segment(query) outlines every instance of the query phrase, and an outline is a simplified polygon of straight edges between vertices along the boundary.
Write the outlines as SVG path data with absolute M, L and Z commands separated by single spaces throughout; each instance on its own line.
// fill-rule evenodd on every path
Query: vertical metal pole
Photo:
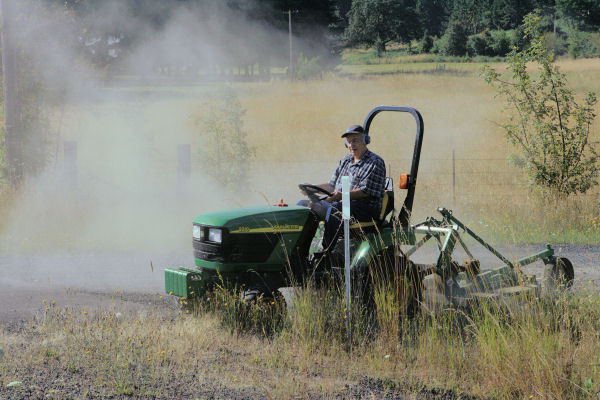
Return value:
M 293 63 L 292 50 L 292 27 L 291 14 L 292 14 L 291 10 L 288 10 L 288 14 L 289 32 L 289 62 L 290 68 L 289 66 L 290 76 L 290 80 L 294 79 Z
M 453 149 L 452 152 L 452 177 L 453 197 L 453 203 L 455 207 L 456 205 L 456 188 L 455 169 L 455 149 Z
M 342 215 L 344 226 L 344 242 L 345 264 L 345 306 L 345 313 L 347 337 L 347 343 L 348 349 L 350 349 L 352 337 L 351 336 L 351 291 L 350 268 L 350 254 L 349 231 L 350 207 L 350 178 L 347 176 L 342 176 Z
M 16 58 L 14 43 L 14 30 L 13 25 L 14 19 L 14 6 L 15 0 L 0 0 L 2 47 L 2 59 L 4 99 L 5 131 L 5 150 L 9 181 L 15 186 L 22 180 L 22 153 L 20 155 L 17 124 L 19 119 L 19 107 L 17 95 L 17 81 Z

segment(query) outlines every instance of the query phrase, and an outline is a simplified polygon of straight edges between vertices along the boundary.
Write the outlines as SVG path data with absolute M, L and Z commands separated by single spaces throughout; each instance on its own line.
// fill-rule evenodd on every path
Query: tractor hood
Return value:
M 231 233 L 270 233 L 301 232 L 310 212 L 308 208 L 296 206 L 283 207 L 271 206 L 264 207 L 253 207 L 228 210 L 200 215 L 194 220 L 194 224 L 208 226 L 225 228 Z

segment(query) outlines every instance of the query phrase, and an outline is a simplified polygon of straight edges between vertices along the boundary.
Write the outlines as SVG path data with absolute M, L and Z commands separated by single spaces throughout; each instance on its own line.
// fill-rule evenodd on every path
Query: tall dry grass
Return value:
M 328 74 L 324 80 L 305 82 L 278 81 L 231 84 L 246 111 L 244 119 L 249 144 L 255 147 L 256 157 L 250 166 L 249 181 L 233 193 L 223 190 L 202 173 L 202 133 L 194 122 L 202 112 L 205 97 L 219 85 L 201 85 L 172 91 L 153 87 L 106 91 L 114 100 L 71 104 L 54 112 L 50 132 L 61 132 L 49 140 L 75 140 L 79 142 L 79 168 L 82 186 L 91 185 L 91 199 L 82 210 L 93 218 L 76 218 L 60 230 L 71 234 L 56 243 L 50 243 L 42 226 L 54 226 L 68 211 L 61 208 L 62 201 L 48 197 L 44 178 L 32 182 L 33 193 L 27 192 L 19 203 L 1 202 L 0 209 L 17 216 L 9 228 L 16 231 L 25 230 L 32 242 L 45 243 L 55 248 L 65 245 L 84 248 L 99 242 L 104 248 L 117 247 L 132 240 L 103 228 L 102 223 L 119 211 L 123 227 L 140 221 L 139 205 L 112 199 L 110 195 L 115 193 L 126 199 L 134 197 L 158 198 L 151 188 L 166 185 L 162 193 L 175 186 L 176 168 L 175 143 L 192 143 L 192 183 L 194 188 L 209 188 L 194 192 L 195 199 L 186 202 L 185 212 L 191 215 L 226 207 L 271 204 L 282 198 L 293 204 L 298 198 L 296 184 L 302 182 L 326 182 L 346 151 L 339 134 L 350 124 L 361 123 L 369 110 L 378 104 L 411 105 L 422 112 L 425 124 L 425 134 L 414 211 L 416 220 L 432 214 L 439 205 L 451 208 L 468 222 L 487 225 L 485 234 L 500 241 L 557 242 L 577 242 L 596 243 L 600 240 L 598 190 L 566 200 L 547 199 L 528 186 L 521 171 L 505 160 L 516 150 L 507 143 L 499 125 L 505 117 L 501 102 L 475 71 L 480 65 L 469 63 L 476 68 L 466 75 L 436 74 L 404 74 L 364 77 L 341 77 Z M 409 170 L 414 140 L 414 122 L 410 116 L 383 113 L 372 124 L 370 148 L 385 158 L 390 176 L 395 177 Z M 577 93 L 600 89 L 598 60 L 559 61 Z M 168 213 L 164 211 L 183 207 L 170 207 L 173 197 L 165 196 L 146 206 L 145 214 L 160 214 L 164 229 L 173 231 L 187 218 L 181 213 Z M 456 157 L 456 186 L 452 185 L 452 150 Z M 60 169 L 62 154 L 57 151 L 50 167 Z M 600 141 L 600 123 L 598 119 L 593 127 L 593 140 Z M 40 210 L 34 224 L 27 217 L 31 209 Z M 402 201 L 404 192 L 396 191 L 397 204 Z M 187 227 L 177 234 L 187 235 Z
M 405 319 L 396 337 L 384 335 L 367 313 L 354 313 L 353 346 L 346 352 L 343 297 L 340 292 L 304 287 L 297 294 L 288 310 L 277 308 L 285 322 L 267 336 L 246 327 L 264 324 L 264 313 L 239 314 L 240 298 L 214 297 L 221 306 L 196 313 L 138 312 L 120 312 L 118 307 L 101 311 L 62 308 L 58 305 L 48 305 L 34 321 L 26 323 L 17 331 L 1 328 L 0 346 L 5 355 L 0 360 L 0 383 L 4 388 L 10 381 L 21 380 L 24 386 L 60 396 L 74 387 L 59 382 L 74 382 L 85 387 L 88 395 L 119 396 L 194 396 L 209 388 L 220 390 L 246 390 L 255 395 L 275 398 L 306 397 L 316 393 L 328 398 L 342 393 L 347 383 L 357 382 L 363 377 L 379 378 L 394 388 L 409 392 L 429 388 L 448 389 L 487 398 L 508 399 L 522 398 L 565 399 L 593 398 L 600 389 L 600 296 L 586 292 L 543 299 L 524 298 L 519 302 L 482 302 L 467 309 L 447 309 L 436 313 L 422 312 L 412 319 Z M 232 315 L 244 324 L 232 325 Z M 56 380 L 44 380 L 50 370 Z M 386 312 L 378 303 L 375 313 Z M 268 302 L 260 307 L 273 310 Z

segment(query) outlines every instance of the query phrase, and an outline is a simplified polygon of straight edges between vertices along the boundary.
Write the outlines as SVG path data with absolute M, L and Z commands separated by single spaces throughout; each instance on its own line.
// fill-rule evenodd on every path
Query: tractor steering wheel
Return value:
M 315 203 L 325 199 L 325 198 L 330 197 L 332 193 L 316 185 L 308 184 L 299 184 L 298 186 L 301 192 L 305 194 L 310 200 L 310 201 Z M 319 194 L 323 195 L 325 196 L 319 196 Z

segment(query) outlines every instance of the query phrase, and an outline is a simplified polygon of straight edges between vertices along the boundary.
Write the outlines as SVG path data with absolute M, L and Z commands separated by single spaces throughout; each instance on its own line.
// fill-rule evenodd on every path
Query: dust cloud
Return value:
M 481 90 L 485 83 L 466 85 L 464 79 L 421 76 L 380 77 L 375 80 L 328 79 L 316 82 L 289 83 L 270 77 L 258 84 L 226 84 L 234 69 L 222 65 L 236 65 L 236 79 L 246 76 L 245 66 L 236 60 L 249 59 L 261 68 L 284 67 L 288 56 L 287 32 L 267 29 L 242 13 L 216 5 L 209 18 L 194 8 L 168 6 L 164 23 L 156 26 L 140 15 L 133 15 L 117 1 L 105 4 L 94 11 L 94 20 L 83 27 L 68 18 L 55 19 L 56 10 L 41 9 L 38 2 L 20 2 L 28 22 L 19 34 L 30 63 L 42 71 L 41 80 L 52 95 L 44 101 L 47 123 L 43 128 L 51 149 L 45 170 L 29 177 L 11 203 L 7 218 L 0 222 L 0 263 L 3 279 L 100 288 L 113 287 L 161 288 L 163 267 L 193 264 L 191 249 L 191 223 L 197 214 L 232 207 L 274 204 L 281 198 L 293 205 L 300 197 L 296 185 L 301 182 L 320 183 L 327 181 L 345 151 L 339 135 L 350 124 L 360 124 L 370 108 L 380 104 L 413 105 L 424 114 L 426 130 L 417 199 L 426 216 L 450 199 L 448 164 L 453 146 L 462 150 L 462 156 L 490 138 L 485 130 L 492 124 L 482 120 L 492 114 L 493 105 L 482 106 L 492 95 Z M 256 153 L 246 181 L 232 188 L 211 177 L 202 152 L 207 145 L 202 125 L 198 122 L 217 94 L 229 90 L 238 96 L 245 111 L 244 128 Z M 409 170 L 414 140 L 414 122 L 411 117 L 381 116 L 373 125 L 371 149 L 385 157 L 392 177 Z M 177 145 L 191 145 L 191 175 L 189 180 L 177 181 Z M 64 142 L 77 142 L 77 166 L 72 168 Z M 121 33 L 120 37 L 95 36 L 88 31 L 108 26 Z M 102 67 L 101 55 L 119 60 L 110 74 Z M 478 94 L 461 103 L 456 100 L 466 90 Z M 140 39 L 133 43 L 119 43 L 133 33 Z M 402 203 L 404 193 L 396 191 L 396 206 Z M 156 6 L 167 2 L 147 2 Z
M 170 6 L 165 22 L 157 26 L 125 9 L 119 2 L 105 3 L 93 13 L 93 21 L 84 26 L 55 9 L 42 7 L 39 2 L 20 1 L 17 12 L 25 21 L 17 33 L 20 49 L 38 73 L 39 83 L 49 89 L 50 96 L 44 99 L 43 139 L 49 143 L 48 161 L 42 172 L 28 175 L 19 192 L 5 207 L 11 207 L 0 225 L 0 266 L 5 283 L 26 282 L 101 287 L 146 286 L 160 287 L 163 267 L 192 264 L 191 245 L 191 222 L 200 213 L 234 206 L 273 203 L 262 192 L 245 185 L 232 189 L 204 173 L 206 166 L 199 154 L 205 144 L 198 120 L 211 93 L 219 92 L 233 70 L 222 65 L 236 65 L 237 59 L 248 59 L 251 54 L 261 55 L 261 59 L 251 60 L 266 68 L 287 58 L 287 32 L 271 30 L 247 18 L 243 11 L 233 11 L 218 5 L 207 14 L 186 6 Z M 181 144 L 191 144 L 191 177 L 178 179 L 177 148 Z M 116 72 L 109 74 L 90 62 L 101 57 L 117 60 Z M 114 27 L 121 36 L 93 36 L 87 29 L 101 31 L 105 27 Z M 131 32 L 139 39 L 121 52 L 119 42 L 125 41 Z M 69 151 L 65 142 L 76 143 L 76 155 Z M 198 71 L 206 78 L 198 78 Z

